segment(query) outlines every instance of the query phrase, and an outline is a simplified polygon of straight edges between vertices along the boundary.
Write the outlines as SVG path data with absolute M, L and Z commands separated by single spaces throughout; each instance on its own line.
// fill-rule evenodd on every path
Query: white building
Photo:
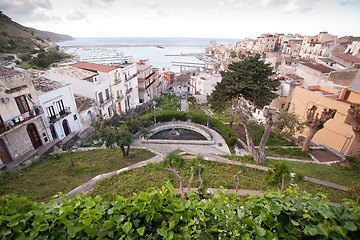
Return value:
M 71 84 L 75 94 L 89 98 L 96 100 L 97 111 L 94 115 L 100 114 L 104 117 L 112 116 L 112 100 L 109 80 L 100 78 L 98 73 L 70 66 L 48 71 L 45 73 L 45 77 L 51 80 L 59 82 L 64 85 L 67 84 Z
M 63 86 L 59 83 L 43 78 L 34 78 L 33 83 L 40 103 L 44 112 L 45 119 L 48 130 L 51 134 L 53 140 L 58 138 L 63 139 L 72 132 L 76 132 L 81 130 L 82 128 L 79 117 L 79 115 L 75 101 L 74 95 L 72 90 L 71 83 Z
M 114 64 L 114 67 L 116 67 L 115 74 L 116 72 L 118 78 L 110 79 L 111 86 L 111 90 L 114 97 L 114 111 L 121 112 L 126 111 L 137 106 L 141 104 L 139 97 L 139 89 L 137 65 L 136 63 L 128 63 L 126 62 L 121 64 Z
M 197 98 L 200 102 L 205 101 L 206 103 L 206 99 L 207 95 L 211 95 L 212 91 L 214 90 L 217 83 L 221 82 L 222 78 L 220 73 L 216 73 L 210 72 L 212 73 L 204 72 L 199 72 L 199 74 L 195 76 L 191 76 L 190 82 L 189 85 L 189 90 L 191 94 L 201 95 L 203 97 L 197 97 Z

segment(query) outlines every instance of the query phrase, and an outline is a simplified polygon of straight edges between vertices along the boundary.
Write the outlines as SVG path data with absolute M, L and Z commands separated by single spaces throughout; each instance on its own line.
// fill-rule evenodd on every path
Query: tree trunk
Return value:
M 242 173 L 242 171 L 240 171 L 234 175 L 234 181 L 236 185 L 236 193 L 238 193 L 239 184 L 239 180 L 238 175 Z
M 303 152 L 307 152 L 309 150 L 309 146 L 311 141 L 314 136 L 320 129 L 316 128 L 311 128 L 310 127 L 309 132 L 303 144 L 302 150 Z
M 234 116 L 231 116 L 229 124 L 230 124 L 230 128 L 232 128 L 234 120 Z
M 255 162 L 259 163 L 259 154 L 255 148 L 254 145 L 252 138 L 250 129 L 247 123 L 247 118 L 246 120 L 243 116 L 241 119 L 241 123 L 244 128 L 247 142 L 247 151 L 251 153 L 252 154 L 255 161 Z
M 127 156 L 126 153 L 125 149 L 123 144 L 120 144 L 120 148 L 123 154 L 123 156 Z
M 265 107 L 264 110 L 264 117 L 266 117 L 265 123 L 265 127 L 264 131 L 259 147 L 259 161 L 260 163 L 264 163 L 266 160 L 266 152 L 265 148 L 271 131 L 271 128 L 273 124 L 273 113 L 270 108 Z
M 130 148 L 130 143 L 127 147 L 126 156 L 130 155 L 129 154 Z
M 198 193 L 200 194 L 203 188 L 203 181 L 201 177 L 201 172 L 203 168 L 203 165 L 201 164 L 197 165 L 199 166 L 198 171 L 198 175 L 200 183 L 199 187 L 198 188 Z
M 192 166 L 191 169 L 192 174 L 189 181 L 188 189 L 187 193 L 189 194 L 191 190 L 191 186 L 194 176 L 194 170 Z
M 179 175 L 175 169 L 166 169 L 169 171 L 173 173 L 180 181 L 180 188 L 179 186 L 180 192 L 182 199 L 186 199 L 186 194 L 185 194 L 183 189 L 184 179 Z

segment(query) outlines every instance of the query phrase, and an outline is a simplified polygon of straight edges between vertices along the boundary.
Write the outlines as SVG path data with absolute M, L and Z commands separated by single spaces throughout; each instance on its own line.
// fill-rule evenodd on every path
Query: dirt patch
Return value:
M 323 162 L 327 162 L 338 161 L 342 160 L 342 158 L 337 156 L 331 152 L 327 150 L 313 149 L 311 152 L 311 153 L 318 161 Z

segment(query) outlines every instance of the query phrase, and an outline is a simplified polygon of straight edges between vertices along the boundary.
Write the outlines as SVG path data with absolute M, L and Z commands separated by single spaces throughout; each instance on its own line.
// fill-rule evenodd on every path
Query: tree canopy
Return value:
M 242 98 L 248 100 L 255 108 L 261 109 L 266 105 L 270 104 L 272 100 L 278 96 L 275 92 L 280 84 L 279 79 L 272 79 L 268 78 L 272 73 L 272 68 L 263 61 L 260 60 L 260 54 L 243 58 L 243 60 L 239 62 L 234 62 L 230 64 L 227 71 L 221 71 L 222 81 L 217 84 L 211 95 L 210 102 L 214 107 L 218 109 L 222 107 L 225 102 L 233 98 Z

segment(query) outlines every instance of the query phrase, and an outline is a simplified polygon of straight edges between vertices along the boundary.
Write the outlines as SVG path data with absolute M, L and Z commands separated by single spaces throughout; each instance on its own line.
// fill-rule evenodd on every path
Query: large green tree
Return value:
M 124 156 L 128 156 L 131 145 L 135 139 L 141 136 L 145 136 L 147 132 L 146 127 L 150 125 L 149 119 L 140 118 L 140 116 L 134 112 L 126 115 L 120 115 L 116 114 L 110 118 L 107 119 L 99 118 L 93 123 L 94 130 L 93 137 L 99 139 L 103 140 L 107 147 L 119 146 Z
M 221 71 L 222 81 L 217 84 L 210 98 L 210 102 L 215 109 L 222 111 L 224 110 L 224 103 L 228 101 L 237 101 L 237 105 L 232 109 L 237 112 L 240 118 L 242 124 L 245 130 L 247 142 L 248 151 L 252 153 L 256 162 L 263 162 L 266 160 L 265 147 L 273 123 L 274 109 L 268 106 L 277 96 L 276 92 L 277 88 L 280 84 L 279 80 L 275 79 L 270 79 L 269 76 L 272 75 L 272 68 L 261 60 L 259 55 L 245 57 L 239 62 L 235 62 L 230 64 L 227 71 Z M 252 140 L 251 133 L 248 123 L 252 116 L 252 112 L 256 109 L 263 109 L 263 113 L 265 118 L 265 129 L 258 151 L 255 148 Z

